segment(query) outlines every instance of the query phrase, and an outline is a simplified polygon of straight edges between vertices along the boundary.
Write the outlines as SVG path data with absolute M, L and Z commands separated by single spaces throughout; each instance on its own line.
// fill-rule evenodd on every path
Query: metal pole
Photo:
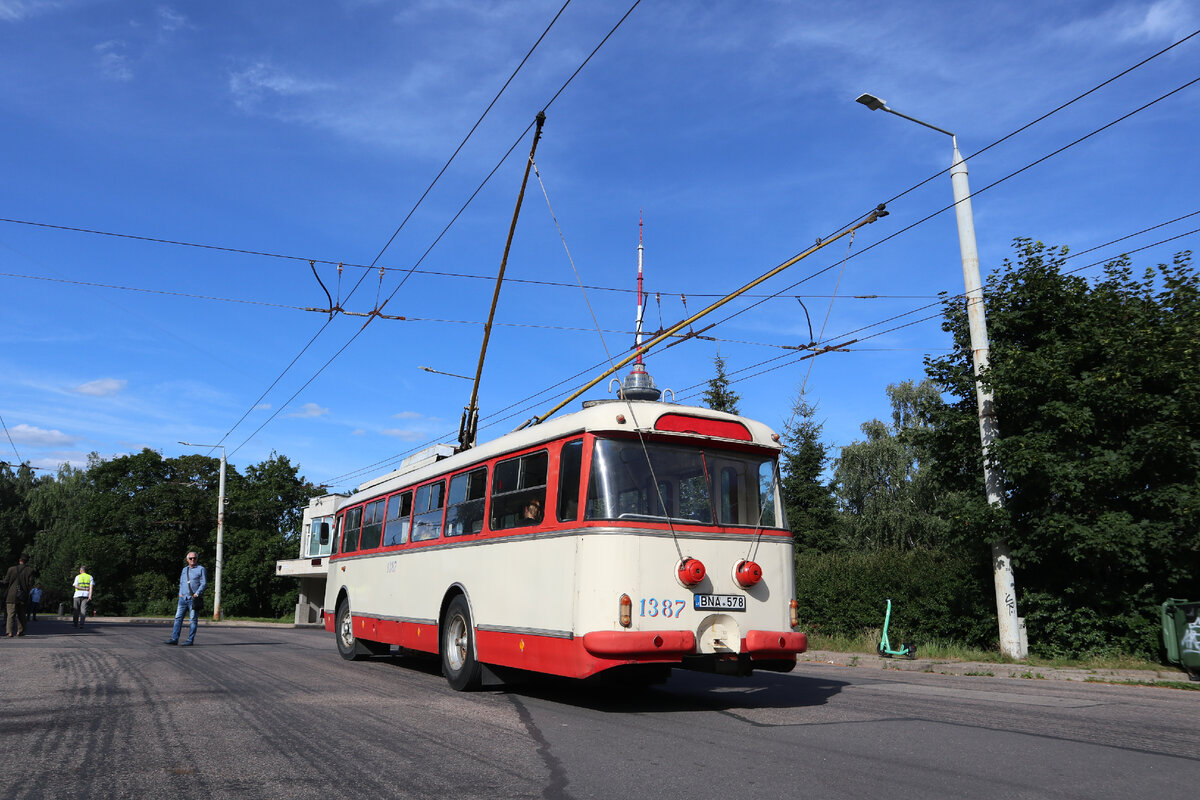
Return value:
M 972 350 L 986 497 L 990 506 L 999 507 L 1002 502 L 1001 477 L 990 461 L 989 454 L 997 435 L 997 428 L 992 392 L 981 380 L 989 365 L 989 344 L 970 193 L 967 167 L 957 147 L 956 137 L 951 135 L 953 146 L 951 174 L 964 281 L 970 340 Z M 1005 540 L 998 540 L 992 544 L 993 573 L 999 637 L 1001 652 L 1008 657 L 1023 658 L 1027 655 L 1027 647 L 1021 639 L 1016 603 L 1015 581 L 1009 549 Z
M 952 137 L 953 150 L 951 175 L 965 289 L 970 340 L 974 370 L 986 497 L 990 506 L 1001 506 L 1002 496 L 1000 475 L 990 462 L 989 453 L 997 435 L 997 429 L 992 392 L 983 384 L 982 377 L 988 366 L 989 346 L 967 167 L 958 149 L 956 137 L 953 133 L 887 107 L 883 100 L 864 93 L 856 100 L 872 110 L 882 110 Z M 1009 549 L 1005 540 L 998 540 L 991 545 L 1000 650 L 1006 656 L 1019 659 L 1027 656 L 1027 645 L 1021 636 L 1020 621 L 1017 614 L 1015 582 Z
M 221 621 L 221 588 L 223 557 L 223 532 L 225 512 L 226 456 L 226 449 L 222 446 L 222 454 L 220 466 L 219 494 L 218 505 L 218 522 L 216 546 L 215 577 L 213 611 L 213 621 Z
M 223 560 L 223 533 L 225 510 L 225 500 L 226 468 L 227 464 L 225 447 L 221 445 L 208 445 L 179 441 L 180 444 L 191 447 L 199 447 L 220 448 L 222 452 L 220 467 L 216 548 L 214 582 L 213 621 L 221 621 L 221 583 Z

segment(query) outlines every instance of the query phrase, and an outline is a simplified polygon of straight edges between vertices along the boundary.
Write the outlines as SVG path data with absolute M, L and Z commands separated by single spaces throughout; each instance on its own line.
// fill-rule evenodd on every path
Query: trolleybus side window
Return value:
M 557 519 L 564 522 L 578 520 L 583 441 L 579 439 L 565 443 L 560 451 L 559 466 L 559 479 Z
M 545 503 L 548 459 L 547 451 L 540 451 L 497 463 L 494 471 L 491 505 L 490 527 L 494 530 L 502 530 L 530 523 L 527 513 L 536 505 L 536 516 L 532 522 L 541 522 Z
M 345 515 L 342 528 L 341 553 L 347 553 L 356 552 L 358 548 L 358 541 L 363 510 L 361 505 L 348 510 Z
M 367 550 L 379 547 L 382 535 L 384 515 L 384 500 L 380 499 L 366 504 L 363 514 L 363 525 L 359 542 L 359 550 Z
M 384 545 L 407 544 L 409 531 L 413 494 L 411 490 L 390 496 L 387 501 L 386 518 Z
M 417 488 L 415 496 L 413 523 L 411 539 L 413 542 L 439 538 L 441 534 L 444 500 L 444 480 Z
M 446 536 L 478 533 L 483 530 L 484 506 L 486 493 L 487 471 L 485 466 L 469 472 L 455 475 L 450 482 L 446 518 Z
M 779 486 L 775 461 L 766 460 L 760 462 L 758 466 L 758 495 L 756 504 L 759 509 L 760 519 L 753 521 L 757 525 L 763 527 L 785 527 L 781 512 L 777 517 L 776 504 L 777 490 Z

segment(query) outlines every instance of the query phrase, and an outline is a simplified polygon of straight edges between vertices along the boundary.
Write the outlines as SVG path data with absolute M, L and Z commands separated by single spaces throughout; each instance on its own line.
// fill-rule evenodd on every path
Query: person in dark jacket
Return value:
M 7 614 L 6 633 L 7 637 L 24 636 L 26 624 L 26 608 L 29 601 L 29 594 L 34 582 L 34 571 L 28 564 L 29 556 L 22 554 L 17 564 L 9 568 L 4 579 L 6 608 Z

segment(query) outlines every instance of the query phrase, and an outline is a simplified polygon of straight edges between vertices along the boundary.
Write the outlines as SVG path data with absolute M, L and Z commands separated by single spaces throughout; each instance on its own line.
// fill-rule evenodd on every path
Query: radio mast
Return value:
M 635 323 L 635 349 L 637 353 L 635 363 L 618 391 L 618 398 L 629 400 L 645 400 L 656 401 L 660 399 L 662 391 L 656 388 L 654 381 L 646 371 L 643 362 L 641 349 L 643 338 L 642 330 L 645 306 L 643 287 L 643 219 L 639 216 L 637 291 L 637 313 Z

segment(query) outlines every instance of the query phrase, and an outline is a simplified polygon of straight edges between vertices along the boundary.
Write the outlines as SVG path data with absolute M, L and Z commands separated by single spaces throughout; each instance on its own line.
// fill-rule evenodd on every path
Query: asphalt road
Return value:
M 1164 688 L 942 675 L 803 663 L 790 675 L 764 673 L 741 679 L 678 672 L 663 686 L 638 692 L 542 678 L 472 694 L 451 692 L 432 660 L 394 656 L 355 663 L 341 660 L 329 633 L 280 627 L 202 626 L 194 648 L 165 647 L 166 625 L 93 622 L 80 632 L 63 622 L 43 618 L 24 639 L 0 639 L 0 798 L 409 798 L 803 798 L 1147 798 L 1194 797 L 1200 782 L 1200 693 Z

